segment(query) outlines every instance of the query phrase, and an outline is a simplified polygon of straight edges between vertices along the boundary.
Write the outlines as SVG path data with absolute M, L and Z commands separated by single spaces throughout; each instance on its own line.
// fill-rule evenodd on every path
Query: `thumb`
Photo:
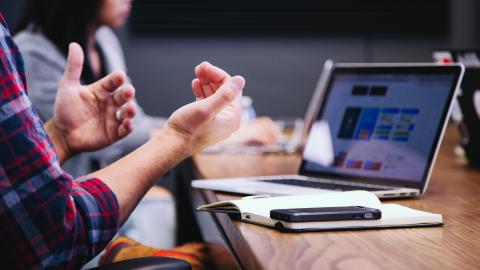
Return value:
M 83 67 L 84 57 L 83 51 L 79 44 L 75 43 L 70 43 L 69 48 L 67 59 L 66 69 L 64 73 L 64 79 L 70 82 L 79 82 L 81 77 Z
M 234 102 L 235 99 L 240 96 L 245 85 L 245 79 L 240 76 L 235 76 L 228 80 L 212 95 L 204 100 L 204 102 L 208 102 L 212 108 L 212 113 L 216 114 L 226 106 L 230 103 Z

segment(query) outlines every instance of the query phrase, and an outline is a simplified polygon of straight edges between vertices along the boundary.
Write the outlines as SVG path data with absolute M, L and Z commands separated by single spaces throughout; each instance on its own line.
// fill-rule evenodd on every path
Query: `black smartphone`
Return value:
M 275 209 L 270 211 L 270 218 L 282 221 L 291 222 L 303 222 L 326 221 L 355 220 L 364 220 L 381 219 L 381 210 L 359 206 L 348 206 L 346 207 L 325 207 L 307 208 L 285 209 Z

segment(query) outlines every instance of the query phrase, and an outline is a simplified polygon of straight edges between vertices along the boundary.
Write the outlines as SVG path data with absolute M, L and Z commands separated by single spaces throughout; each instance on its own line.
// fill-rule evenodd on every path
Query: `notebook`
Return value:
M 405 227 L 438 226 L 443 225 L 443 219 L 441 215 L 417 210 L 396 204 L 382 204 L 376 196 L 372 193 L 364 191 L 351 191 L 347 192 L 339 193 L 334 192 L 319 194 L 302 195 L 244 199 L 220 202 L 201 206 L 196 209 L 199 211 L 206 211 L 235 214 L 242 221 L 273 228 L 283 231 L 318 231 L 331 230 L 364 229 L 396 228 Z M 275 220 L 270 218 L 270 210 L 275 209 L 306 208 L 313 207 L 338 207 L 341 206 L 362 206 L 381 210 L 382 214 L 381 219 L 371 220 L 356 220 L 334 221 L 308 222 L 288 222 Z
M 198 180 L 192 182 L 192 187 L 244 194 L 262 194 L 289 195 L 319 193 L 331 191 L 342 191 L 363 190 L 370 191 L 382 198 L 407 197 L 418 196 L 426 191 L 445 129 L 452 102 L 463 74 L 463 66 L 455 64 L 446 65 L 426 64 L 331 64 L 324 69 L 312 99 L 312 103 L 305 118 L 305 130 L 310 130 L 306 144 L 303 150 L 302 162 L 297 175 L 284 175 L 237 178 Z

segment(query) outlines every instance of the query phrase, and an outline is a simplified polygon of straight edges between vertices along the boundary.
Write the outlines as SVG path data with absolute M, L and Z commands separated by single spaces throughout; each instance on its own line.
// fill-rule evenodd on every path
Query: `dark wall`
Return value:
M 339 62 L 349 62 L 384 61 L 401 62 L 430 61 L 431 48 L 448 46 L 448 40 L 393 40 L 329 39 L 220 39 L 151 39 L 143 38 L 125 41 L 126 54 L 131 75 L 138 90 L 138 99 L 148 112 L 166 115 L 179 106 L 191 100 L 190 87 L 194 66 L 204 60 L 217 64 L 233 74 L 243 74 L 248 82 L 244 92 L 253 98 L 255 107 L 259 115 L 286 116 L 303 116 L 315 86 L 324 61 L 329 58 Z
M 325 59 L 331 59 L 340 62 L 431 62 L 431 51 L 436 48 L 447 47 L 477 47 L 480 43 L 480 36 L 477 31 L 480 22 L 475 14 L 480 4 L 473 0 L 450 0 L 450 31 L 446 37 L 404 37 L 372 38 L 367 34 L 354 37 L 336 37 L 331 35 L 324 37 L 277 36 L 266 38 L 247 37 L 241 35 L 222 38 L 206 37 L 197 34 L 191 37 L 157 36 L 153 37 L 132 35 L 127 27 L 120 29 L 118 33 L 124 48 L 130 75 L 137 89 L 137 97 L 142 107 L 150 114 L 167 116 L 180 106 L 192 100 L 190 85 L 192 79 L 194 66 L 202 61 L 207 60 L 224 68 L 233 74 L 243 74 L 247 80 L 245 94 L 253 97 L 255 107 L 259 115 L 270 115 L 275 117 L 290 116 L 300 117 L 304 114 Z M 23 4 L 23 0 L 0 0 L 0 9 L 10 21 L 14 20 Z
M 204 38 L 197 36 L 193 38 L 163 37 L 139 37 L 131 34 L 125 29 L 120 33 L 125 49 L 131 76 L 138 90 L 138 99 L 146 111 L 151 114 L 168 115 L 181 105 L 191 101 L 190 86 L 194 66 L 204 60 L 217 64 L 233 74 L 243 74 L 248 82 L 244 93 L 252 97 L 258 114 L 278 117 L 287 116 L 302 117 L 306 110 L 324 61 L 329 58 L 339 62 L 430 62 L 432 49 L 446 47 L 469 47 L 478 45 L 477 20 L 475 14 L 479 4 L 474 0 L 452 0 L 450 10 L 450 30 L 447 37 L 433 38 L 396 38 L 392 36 L 385 38 L 337 38 L 333 37 L 317 38 L 287 37 L 257 38 L 252 37 Z
M 22 12 L 23 7 L 25 4 L 25 0 L 0 0 L 0 11 L 6 19 L 7 23 L 13 32 L 13 30 L 18 20 L 19 20 Z

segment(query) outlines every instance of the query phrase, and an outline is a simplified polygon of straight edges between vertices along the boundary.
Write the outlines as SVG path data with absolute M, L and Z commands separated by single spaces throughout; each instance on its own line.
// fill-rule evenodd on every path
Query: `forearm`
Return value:
M 100 179 L 116 194 L 120 209 L 120 223 L 124 222 L 138 202 L 154 183 L 156 179 L 167 172 L 182 160 L 191 155 L 191 150 L 188 143 L 168 129 L 164 129 L 155 137 L 128 155 L 103 169 L 89 175 Z

